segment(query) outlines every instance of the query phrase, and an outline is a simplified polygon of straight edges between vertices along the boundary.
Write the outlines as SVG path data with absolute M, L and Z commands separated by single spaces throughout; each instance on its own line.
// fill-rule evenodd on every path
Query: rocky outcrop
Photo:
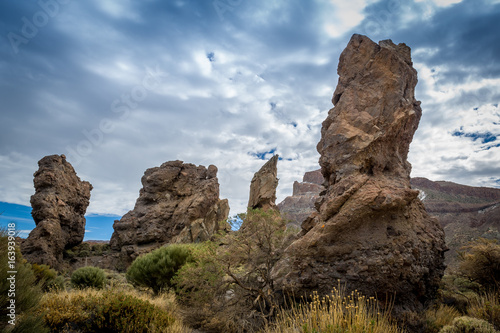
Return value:
M 334 104 L 322 126 L 321 139 L 317 147 L 320 157 L 321 171 L 325 179 L 326 190 L 317 203 L 317 211 L 302 224 L 301 236 L 286 249 L 284 256 L 272 270 L 277 284 L 297 294 L 308 295 L 314 290 L 327 295 L 339 280 L 352 290 L 356 289 L 367 296 L 376 296 L 382 301 L 395 294 L 394 314 L 398 315 L 404 310 L 418 310 L 437 289 L 444 270 L 444 233 L 437 220 L 427 214 L 416 190 L 411 189 L 409 176 L 411 167 L 407 160 L 408 149 L 421 116 L 420 103 L 413 97 L 418 75 L 412 65 L 409 47 L 403 44 L 395 45 L 389 40 L 375 43 L 365 36 L 353 35 L 348 45 L 341 55 L 338 68 L 339 81 L 332 100 Z
M 457 251 L 463 246 L 472 240 L 480 237 L 500 240 L 500 189 L 483 187 L 474 187 L 443 181 L 432 181 L 425 178 L 411 178 L 412 187 L 420 192 L 420 196 L 428 212 L 433 216 L 437 217 L 445 231 L 446 243 L 450 250 L 446 253 L 445 262 L 450 268 L 456 267 L 458 263 Z
M 315 202 L 318 200 L 320 192 L 325 188 L 323 187 L 324 179 L 320 170 L 306 172 L 301 183 L 296 181 L 293 184 L 293 191 L 292 196 L 286 197 L 283 201 L 278 204 L 278 208 L 284 218 L 288 221 L 287 226 L 299 228 L 304 220 L 312 214 L 315 210 Z
M 229 211 L 228 200 L 219 200 L 219 185 L 217 177 L 217 169 L 213 164 L 207 168 L 203 166 L 197 166 L 179 161 L 172 161 L 147 170 L 141 180 L 143 185 L 133 210 L 129 212 L 113 225 L 114 230 L 110 243 L 112 250 L 120 252 L 126 266 L 140 254 L 151 250 L 167 243 L 182 242 L 200 242 L 208 239 L 219 230 L 229 228 L 226 222 Z
M 51 155 L 43 158 L 38 162 L 39 168 L 34 174 L 34 180 L 35 194 L 31 197 L 32 213 L 36 226 L 31 232 L 26 240 L 22 243 L 21 248 L 24 257 L 31 263 L 46 264 L 56 269 L 61 269 L 64 249 L 69 249 L 81 243 L 84 237 L 86 220 L 84 216 L 89 203 L 92 186 L 89 182 L 80 180 L 75 171 L 64 155 Z
M 264 164 L 259 171 L 255 173 L 250 186 L 250 192 L 248 206 L 249 209 L 255 209 L 259 208 L 264 210 L 271 209 L 277 209 L 276 202 L 276 189 L 278 184 L 277 171 L 277 164 L 279 157 L 278 155 L 274 155 L 271 159 Z

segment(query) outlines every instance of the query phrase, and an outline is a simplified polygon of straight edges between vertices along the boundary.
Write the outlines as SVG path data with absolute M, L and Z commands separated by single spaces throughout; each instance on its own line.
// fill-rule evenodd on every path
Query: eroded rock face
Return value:
M 84 237 L 86 220 L 84 216 L 89 203 L 92 186 L 89 182 L 80 180 L 75 171 L 64 155 L 53 155 L 45 157 L 38 162 L 39 168 L 34 174 L 34 180 L 35 194 L 31 197 L 32 213 L 36 226 L 22 244 L 21 249 L 24 257 L 31 263 L 46 264 L 57 269 L 61 268 L 64 250 L 69 249 L 81 243 Z
M 151 250 L 167 243 L 184 242 L 200 242 L 208 239 L 216 232 L 222 229 L 229 229 L 228 225 L 224 223 L 227 218 L 229 211 L 228 200 L 219 200 L 219 185 L 217 177 L 217 169 L 213 164 L 207 168 L 203 166 L 197 166 L 179 161 L 171 161 L 163 164 L 159 167 L 147 169 L 141 180 L 143 185 L 133 210 L 129 212 L 113 225 L 114 231 L 110 243 L 112 249 L 121 252 L 122 259 L 128 264 L 140 254 Z
M 295 181 L 293 184 L 293 191 L 292 196 L 286 197 L 283 201 L 278 204 L 278 209 L 288 221 L 287 225 L 294 227 L 299 228 L 304 220 L 311 215 L 311 213 L 315 211 L 315 202 L 318 200 L 320 192 L 325 188 L 323 187 L 324 179 L 320 170 L 305 172 L 302 183 Z
M 313 290 L 318 290 L 320 294 L 328 294 L 338 280 L 368 296 L 376 296 L 383 302 L 387 295 L 396 295 L 395 312 L 420 309 L 426 300 L 434 294 L 444 271 L 444 233 L 437 220 L 428 216 L 416 190 L 410 188 L 410 165 L 407 161 L 409 146 L 421 116 L 420 103 L 413 97 L 418 75 L 412 65 L 409 47 L 403 44 L 396 45 L 388 40 L 376 44 L 365 36 L 353 35 L 348 45 L 341 55 L 338 69 L 339 81 L 332 100 L 334 104 L 322 126 L 321 139 L 317 147 L 320 157 L 321 170 L 325 180 L 326 190 L 317 204 L 317 211 L 302 224 L 302 236 L 286 249 L 284 258 L 275 267 L 273 273 L 278 283 L 298 294 L 308 294 Z
M 277 163 L 280 156 L 275 155 L 261 167 L 259 171 L 255 173 L 251 182 L 248 209 L 255 209 L 259 208 L 264 210 L 271 209 L 277 209 L 276 202 L 276 189 L 278 184 L 277 171 Z

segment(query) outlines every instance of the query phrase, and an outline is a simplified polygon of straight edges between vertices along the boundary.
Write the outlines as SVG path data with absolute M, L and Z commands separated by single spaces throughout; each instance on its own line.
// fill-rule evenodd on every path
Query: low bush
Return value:
M 37 282 L 41 284 L 42 290 L 46 292 L 52 290 L 64 290 L 65 287 L 64 282 L 64 278 L 58 274 L 55 270 L 46 265 L 33 264 L 32 269 L 36 277 Z
M 54 332 L 68 331 L 72 332 L 76 331 L 84 333 L 89 332 L 132 332 L 136 333 L 157 332 L 187 332 L 186 328 L 176 319 L 171 307 L 162 306 L 165 302 L 165 298 L 157 298 L 151 301 L 147 298 L 130 292 L 115 290 L 104 291 L 88 289 L 78 291 L 46 294 L 42 302 L 42 308 L 45 313 L 44 318 L 47 325 Z
M 126 273 L 127 280 L 134 285 L 147 288 L 151 288 L 153 292 L 157 295 L 161 292 L 173 287 L 173 283 L 172 279 L 181 267 L 192 260 L 191 249 L 193 245 L 185 244 L 172 244 L 155 250 L 150 253 L 139 257 L 131 264 Z
M 493 326 L 486 321 L 480 319 L 463 316 L 454 319 L 452 325 L 444 326 L 438 333 L 497 333 Z
M 71 285 L 75 288 L 79 289 L 90 288 L 94 288 L 101 289 L 104 287 L 106 280 L 106 276 L 103 270 L 99 268 L 90 266 L 86 266 L 75 270 L 71 276 Z

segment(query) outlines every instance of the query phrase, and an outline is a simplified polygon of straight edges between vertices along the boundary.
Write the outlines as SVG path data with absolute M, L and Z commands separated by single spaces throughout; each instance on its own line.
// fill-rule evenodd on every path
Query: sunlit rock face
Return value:
M 395 312 L 419 309 L 426 300 L 434 295 L 445 268 L 443 263 L 445 250 L 444 233 L 437 220 L 428 216 L 417 192 L 410 187 L 410 165 L 407 160 L 409 147 L 422 113 L 419 102 L 414 98 L 414 89 L 417 82 L 417 72 L 412 66 L 410 48 L 403 44 L 396 45 L 389 40 L 375 43 L 365 36 L 354 35 L 341 55 L 338 68 L 339 81 L 332 100 L 334 104 L 322 126 L 321 139 L 317 146 L 322 174 L 325 180 L 325 190 L 316 205 L 317 210 L 303 222 L 301 236 L 286 249 L 284 258 L 274 267 L 273 275 L 282 287 L 297 294 L 308 294 L 314 290 L 326 295 L 340 281 L 352 290 L 356 289 L 368 296 L 376 296 L 384 302 L 388 296 L 395 296 Z
M 140 192 L 134 208 L 113 224 L 114 231 L 110 243 L 112 250 L 120 252 L 123 263 L 128 264 L 139 255 L 168 243 L 178 243 L 201 242 L 209 239 L 215 233 L 222 229 L 230 229 L 226 221 L 229 211 L 228 200 L 219 200 L 219 185 L 217 177 L 217 168 L 213 165 L 206 167 L 178 161 L 169 161 L 158 167 L 147 169 L 141 179 L 143 187 Z

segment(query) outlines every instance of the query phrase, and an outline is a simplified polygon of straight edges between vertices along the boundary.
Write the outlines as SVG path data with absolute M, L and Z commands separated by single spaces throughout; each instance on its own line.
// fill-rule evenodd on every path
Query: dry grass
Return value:
M 45 312 L 44 320 L 48 326 L 61 332 L 71 332 L 81 324 L 87 322 L 92 317 L 97 314 L 91 313 L 86 309 L 88 304 L 110 296 L 110 293 L 115 294 L 123 294 L 149 303 L 158 309 L 168 317 L 174 318 L 169 321 L 168 327 L 159 327 L 156 322 L 156 318 L 146 318 L 146 322 L 150 322 L 148 332 L 188 333 L 192 331 L 184 325 L 179 314 L 174 294 L 162 294 L 158 296 L 153 296 L 149 294 L 133 290 L 117 290 L 119 289 L 106 290 L 84 289 L 59 292 L 53 292 L 45 294 L 41 302 L 41 310 Z
M 391 311 L 382 311 L 379 307 L 378 302 L 372 297 L 368 298 L 355 291 L 347 296 L 343 288 L 335 288 L 330 295 L 320 299 L 317 294 L 312 294 L 312 301 L 307 303 L 301 304 L 293 309 L 288 311 L 281 310 L 277 318 L 276 322 L 266 328 L 263 332 L 270 333 L 288 333 L 292 332 L 311 333 L 315 332 L 334 333 L 347 332 L 358 333 L 391 333 L 404 332 L 390 321 L 388 313 Z
M 463 315 L 456 309 L 453 307 L 441 304 L 438 307 L 429 309 L 425 312 L 425 316 L 427 327 L 426 332 L 437 332 L 445 326 L 451 325 L 454 319 Z
M 500 329 L 500 294 L 497 292 L 490 292 L 480 296 L 477 300 L 472 301 L 468 309 L 468 314 L 469 316 L 485 320 L 494 325 L 496 329 Z

